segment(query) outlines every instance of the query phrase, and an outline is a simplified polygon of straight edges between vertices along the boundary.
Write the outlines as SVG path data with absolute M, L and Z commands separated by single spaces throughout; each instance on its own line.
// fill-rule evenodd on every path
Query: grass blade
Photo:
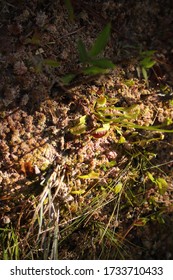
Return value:
M 111 25 L 109 22 L 98 36 L 94 44 L 89 52 L 89 55 L 92 56 L 96 56 L 102 52 L 107 44 L 110 36 Z
M 115 66 L 112 62 L 111 60 L 104 58 L 99 59 L 91 60 L 92 65 L 100 68 L 107 69 L 113 69 Z
M 92 67 L 87 67 L 87 68 L 83 70 L 83 73 L 86 75 L 94 75 L 107 73 L 108 70 L 106 69 L 95 66 L 90 66 Z
M 82 40 L 79 40 L 77 45 L 79 54 L 79 58 L 82 63 L 86 63 L 88 60 L 88 55 L 84 44 Z
M 68 11 L 70 20 L 73 21 L 74 21 L 74 12 L 73 7 L 70 0 L 64 0 L 65 5 Z

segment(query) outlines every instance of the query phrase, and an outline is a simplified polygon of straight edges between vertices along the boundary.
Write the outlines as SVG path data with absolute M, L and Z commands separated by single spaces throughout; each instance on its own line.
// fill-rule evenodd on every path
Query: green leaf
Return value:
M 98 36 L 95 42 L 94 43 L 94 44 L 89 52 L 89 55 L 92 56 L 96 56 L 102 52 L 107 44 L 110 36 L 111 25 L 109 22 Z
M 136 69 L 138 78 L 140 79 L 141 75 L 141 67 L 137 66 Z
M 156 50 L 149 50 L 141 52 L 141 56 L 144 57 L 152 57 L 156 52 Z
M 132 79 L 128 79 L 124 81 L 124 84 L 128 86 L 129 87 L 131 87 L 135 85 L 135 81 Z
M 114 191 L 116 195 L 117 194 L 121 192 L 123 184 L 120 182 L 114 187 Z
M 70 132 L 74 135 L 80 135 L 86 132 L 86 126 L 84 125 L 78 125 L 70 129 Z
M 118 141 L 119 144 L 125 143 L 126 141 L 125 137 L 124 137 L 121 135 L 119 140 Z
M 78 178 L 85 179 L 98 179 L 99 177 L 99 173 L 92 171 L 88 174 L 79 176 L 78 177 Z
M 90 63 L 94 66 L 96 66 L 100 68 L 107 69 L 111 69 L 115 68 L 115 66 L 112 62 L 111 60 L 104 58 L 100 58 L 102 59 L 91 60 L 91 61 Z
M 80 195 L 84 194 L 85 192 L 85 190 L 81 190 L 83 189 L 79 190 L 74 190 L 70 192 L 71 194 Z
M 86 124 L 86 119 L 87 115 L 85 115 L 81 117 L 80 116 L 79 123 L 80 124 L 83 125 L 81 124 Z
M 107 99 L 103 96 L 99 97 L 96 101 L 96 105 L 97 107 L 101 107 L 106 105 Z
M 86 124 L 86 115 L 85 115 L 81 117 L 80 117 L 79 121 L 77 125 L 70 129 L 70 132 L 74 135 L 79 135 L 86 132 L 86 127 L 87 129 Z
M 65 5 L 68 11 L 70 20 L 73 21 L 74 19 L 74 12 L 73 7 L 70 0 L 64 0 Z
M 147 172 L 147 175 L 150 180 L 154 183 L 155 183 L 155 180 L 153 176 L 150 172 Z
M 111 160 L 113 161 L 108 162 L 108 166 L 110 167 L 114 167 L 117 163 L 115 160 Z
M 147 83 L 148 80 L 148 75 L 146 70 L 143 66 L 142 68 L 142 73 L 144 78 Z
M 140 60 L 140 65 L 145 68 L 149 69 L 149 68 L 153 67 L 156 62 L 157 61 L 155 61 L 151 58 L 149 57 L 144 58 L 141 62 Z
M 76 74 L 75 74 L 69 73 L 71 74 L 67 74 L 62 77 L 61 76 L 61 80 L 64 85 L 68 85 L 76 76 Z
M 160 178 L 157 178 L 155 182 L 159 189 L 160 194 L 162 194 L 163 195 L 166 191 L 168 187 L 168 184 L 164 178 L 158 177 Z
M 44 64 L 52 67 L 57 67 L 61 64 L 55 60 L 48 59 L 44 59 L 43 62 Z
M 109 123 L 105 123 L 104 125 L 103 123 L 103 126 L 94 130 L 92 133 L 92 136 L 95 138 L 101 138 L 105 136 L 110 128 L 110 124 Z
M 90 66 L 92 67 L 88 67 L 83 70 L 83 73 L 87 75 L 94 75 L 107 73 L 109 71 L 106 69 L 101 68 L 94 66 Z
M 84 44 L 82 40 L 79 40 L 77 45 L 79 54 L 79 58 L 82 63 L 86 63 L 88 60 L 89 59 L 87 51 Z
M 136 222 L 135 220 L 134 226 L 145 226 L 146 224 L 149 220 L 148 218 L 139 218 Z

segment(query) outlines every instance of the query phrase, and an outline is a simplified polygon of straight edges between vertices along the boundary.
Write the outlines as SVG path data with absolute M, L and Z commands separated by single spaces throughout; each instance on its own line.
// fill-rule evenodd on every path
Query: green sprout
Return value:
M 83 69 L 83 73 L 89 75 L 103 73 L 107 72 L 108 69 L 111 69 L 115 67 L 115 65 L 109 59 L 105 58 L 98 58 L 98 56 L 102 53 L 106 46 L 108 42 L 110 35 L 111 25 L 112 24 L 108 23 L 96 39 L 93 45 L 89 51 L 87 51 L 84 44 L 82 40 L 78 40 L 78 49 L 80 61 L 87 66 Z
M 76 74 L 70 73 L 62 77 L 62 82 L 67 85 L 79 74 L 90 75 L 95 75 L 107 73 L 109 70 L 114 68 L 115 66 L 112 62 L 112 61 L 106 58 L 99 57 L 100 55 L 104 50 L 108 42 L 110 35 L 111 28 L 111 24 L 109 23 L 108 23 L 101 32 L 98 36 L 90 49 L 91 50 L 87 50 L 84 43 L 80 38 L 77 45 L 79 55 L 79 59 L 83 66 L 81 67 L 83 68 L 78 71 L 80 72 Z
M 156 62 L 153 57 L 153 55 L 154 55 L 156 51 L 154 50 L 148 50 L 150 51 L 145 51 L 141 52 L 140 56 L 141 58 L 139 63 L 139 67 L 137 67 L 137 68 L 138 77 L 140 78 L 142 72 L 142 74 L 144 79 L 147 85 L 148 85 L 148 70 L 152 68 L 155 64 Z

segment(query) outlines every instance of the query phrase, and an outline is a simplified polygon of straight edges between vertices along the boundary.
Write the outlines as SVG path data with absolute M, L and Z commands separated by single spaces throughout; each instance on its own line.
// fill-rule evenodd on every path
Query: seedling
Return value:
M 137 68 L 138 77 L 140 78 L 142 72 L 142 74 L 144 79 L 147 85 L 148 85 L 148 70 L 152 68 L 155 64 L 156 62 L 153 57 L 154 53 L 155 55 L 155 50 L 148 50 L 150 51 L 145 51 L 141 52 L 140 57 L 141 55 L 141 58 L 139 63 L 139 67 L 137 67 Z
M 90 49 L 91 50 L 87 50 L 84 43 L 80 38 L 77 45 L 79 55 L 79 59 L 82 65 L 82 68 L 76 74 L 70 73 L 62 77 L 62 82 L 67 85 L 78 75 L 80 74 L 89 75 L 95 75 L 107 73 L 109 70 L 114 68 L 115 66 L 112 61 L 106 58 L 101 58 L 99 57 L 100 55 L 104 50 L 108 42 L 110 35 L 111 28 L 111 24 L 109 22 L 98 36 Z
M 114 68 L 114 64 L 109 59 L 105 58 L 98 58 L 98 54 L 99 56 L 103 51 L 107 44 L 110 36 L 111 24 L 107 24 L 103 30 L 98 36 L 96 40 L 93 45 L 89 51 L 87 51 L 84 44 L 82 40 L 78 40 L 78 47 L 80 62 L 87 66 L 83 69 L 84 74 L 94 74 L 103 73 L 108 69 Z

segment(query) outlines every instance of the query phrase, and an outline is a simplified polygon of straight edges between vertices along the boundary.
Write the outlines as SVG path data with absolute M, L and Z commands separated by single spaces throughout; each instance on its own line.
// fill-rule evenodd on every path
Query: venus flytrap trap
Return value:
M 85 115 L 81 117 L 77 120 L 77 124 L 70 129 L 70 132 L 74 135 L 80 135 L 84 133 L 86 133 L 87 128 L 86 123 L 86 121 L 87 115 Z
M 123 186 L 122 182 L 120 182 L 116 184 L 113 184 L 113 186 L 108 186 L 110 185 L 106 186 L 116 195 L 118 195 L 122 190 Z
M 147 175 L 151 182 L 155 184 L 158 188 L 159 193 L 162 195 L 165 193 L 168 187 L 168 184 L 165 179 L 161 177 L 155 178 L 154 177 L 150 172 L 147 172 Z
M 50 59 L 43 59 L 43 65 L 53 67 L 59 67 L 60 63 L 58 61 Z
M 173 133 L 173 130 L 164 128 L 165 126 L 169 126 L 172 122 L 162 124 L 157 126 L 151 125 L 152 126 L 138 125 L 137 122 L 138 118 L 141 116 L 141 112 L 140 105 L 136 104 L 132 105 L 128 107 L 116 107 L 112 104 L 114 100 L 111 100 L 103 95 L 96 99 L 93 108 L 91 108 L 91 113 L 94 117 L 95 120 L 93 129 L 88 130 L 87 125 L 87 118 L 89 118 L 89 115 L 85 115 L 79 118 L 74 126 L 68 130 L 74 135 L 88 134 L 95 138 L 101 138 L 108 135 L 112 131 L 116 131 L 116 134 L 120 136 L 118 143 L 122 144 L 127 141 L 123 135 L 122 129 L 125 128 L 132 132 L 133 130 L 138 131 L 136 130 L 156 131 L 161 133 L 166 132 Z M 157 138 L 151 138 L 146 140 L 144 139 L 137 141 L 144 145 L 147 143 L 159 140 L 164 137 L 162 135 Z
M 91 132 L 93 133 L 91 135 L 95 138 L 100 138 L 107 135 L 107 131 L 108 132 L 110 128 L 110 124 L 108 123 L 103 123 L 103 124 L 102 126 L 98 128 Z

